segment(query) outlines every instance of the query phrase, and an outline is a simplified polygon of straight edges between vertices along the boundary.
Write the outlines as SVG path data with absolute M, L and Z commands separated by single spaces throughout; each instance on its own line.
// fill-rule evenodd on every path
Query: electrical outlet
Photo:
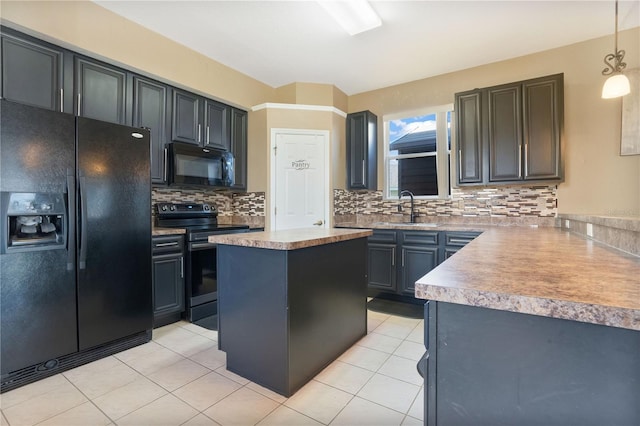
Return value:
M 565 220 L 565 227 L 566 229 L 570 229 L 570 220 Z
M 591 223 L 587 223 L 586 228 L 586 232 L 587 236 L 592 238 L 593 236 L 593 225 Z

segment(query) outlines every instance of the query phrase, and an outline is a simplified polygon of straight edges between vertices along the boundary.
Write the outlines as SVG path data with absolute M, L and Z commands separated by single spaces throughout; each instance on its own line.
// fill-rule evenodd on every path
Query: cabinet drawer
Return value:
M 439 235 L 438 231 L 401 231 L 402 237 L 402 244 L 429 245 L 437 245 L 439 240 Z
M 397 238 L 395 230 L 373 230 L 373 235 L 368 237 L 368 242 L 383 243 L 396 243 Z
M 452 246 L 463 247 L 478 236 L 481 232 L 445 232 L 444 234 L 445 242 L 445 246 Z
M 181 235 L 178 236 L 174 235 L 169 236 L 157 236 L 152 238 L 152 254 L 155 255 L 159 254 L 176 253 L 182 253 L 184 248 L 184 237 Z

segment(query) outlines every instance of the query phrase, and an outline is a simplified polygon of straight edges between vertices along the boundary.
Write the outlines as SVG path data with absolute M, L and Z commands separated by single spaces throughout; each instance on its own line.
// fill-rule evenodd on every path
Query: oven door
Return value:
M 217 310 L 213 302 L 217 301 L 217 270 L 216 263 L 217 253 L 216 244 L 205 242 L 192 242 L 188 244 L 187 261 L 187 280 L 186 284 L 187 300 L 188 305 L 187 310 L 188 319 L 192 322 L 207 316 L 215 315 Z

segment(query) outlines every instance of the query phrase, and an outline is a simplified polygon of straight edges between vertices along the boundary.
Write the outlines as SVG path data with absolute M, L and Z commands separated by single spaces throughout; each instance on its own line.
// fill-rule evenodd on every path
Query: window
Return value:
M 409 114 L 400 114 L 384 117 L 385 135 L 385 183 L 384 194 L 385 198 L 397 198 L 400 191 L 409 189 L 416 197 L 427 198 L 446 198 L 451 194 L 450 175 L 451 122 L 452 104 L 430 110 L 420 111 Z

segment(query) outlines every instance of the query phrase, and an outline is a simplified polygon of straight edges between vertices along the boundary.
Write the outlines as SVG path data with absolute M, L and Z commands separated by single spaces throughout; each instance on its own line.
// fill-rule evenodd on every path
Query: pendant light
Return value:
M 601 73 L 606 76 L 609 75 L 611 76 L 606 80 L 602 90 L 602 98 L 606 99 L 620 97 L 630 93 L 630 84 L 628 79 L 622 72 L 627 64 L 623 62 L 625 51 L 623 50 L 618 50 L 618 0 L 615 0 L 615 38 L 614 53 L 607 54 L 604 59 L 604 61 L 607 66 Z

